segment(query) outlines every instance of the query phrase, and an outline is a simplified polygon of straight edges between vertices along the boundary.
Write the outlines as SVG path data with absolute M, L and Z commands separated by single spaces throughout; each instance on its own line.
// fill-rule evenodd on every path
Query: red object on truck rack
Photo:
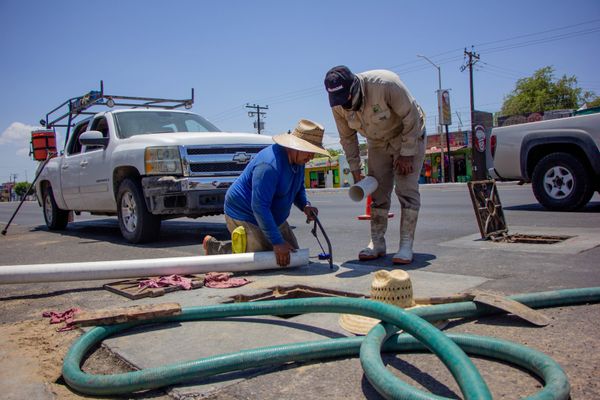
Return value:
M 30 155 L 33 154 L 33 158 L 37 161 L 44 161 L 49 158 L 55 157 L 57 153 L 56 142 L 56 135 L 54 130 L 37 130 L 31 132 L 31 151 Z

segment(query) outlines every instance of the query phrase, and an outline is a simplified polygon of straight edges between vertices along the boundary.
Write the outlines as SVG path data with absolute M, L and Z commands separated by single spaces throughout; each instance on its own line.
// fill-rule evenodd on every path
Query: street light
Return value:
M 417 54 L 417 57 L 423 58 L 436 68 L 438 71 L 438 88 L 441 92 L 441 67 L 432 62 L 429 58 L 423 55 L 419 54 Z
M 438 97 L 442 90 L 441 79 L 441 67 L 433 62 L 427 57 L 418 53 L 416 57 L 422 58 L 426 60 L 438 70 Z M 449 174 L 449 181 L 453 181 L 451 172 L 453 168 L 452 161 L 450 155 L 450 143 L 449 138 L 448 127 L 446 124 L 446 137 L 450 169 Z M 440 140 L 441 156 L 441 163 L 442 181 L 446 180 L 445 179 L 445 163 L 443 151 L 442 141 Z M 438 120 L 440 139 L 443 132 L 441 115 L 439 115 Z M 438 104 L 438 111 L 440 108 Z

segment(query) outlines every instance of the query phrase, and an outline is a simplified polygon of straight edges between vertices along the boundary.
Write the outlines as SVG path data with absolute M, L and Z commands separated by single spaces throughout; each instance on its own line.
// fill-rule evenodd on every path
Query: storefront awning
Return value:
M 438 147 L 431 147 L 433 148 L 426 149 L 425 154 L 437 154 L 441 152 L 441 149 Z M 451 146 L 450 150 L 453 152 L 462 149 L 466 148 L 468 146 Z M 442 149 L 445 153 L 447 152 L 447 148 Z

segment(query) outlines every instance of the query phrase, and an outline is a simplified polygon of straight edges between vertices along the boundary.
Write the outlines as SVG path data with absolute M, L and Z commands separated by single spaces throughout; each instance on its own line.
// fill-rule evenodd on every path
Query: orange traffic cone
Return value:
M 371 218 L 371 209 L 372 199 L 371 195 L 368 195 L 366 201 L 366 207 L 365 214 L 357 216 L 357 219 L 362 220 L 370 220 Z M 390 212 L 389 214 L 388 212 L 388 218 L 393 218 L 394 214 Z

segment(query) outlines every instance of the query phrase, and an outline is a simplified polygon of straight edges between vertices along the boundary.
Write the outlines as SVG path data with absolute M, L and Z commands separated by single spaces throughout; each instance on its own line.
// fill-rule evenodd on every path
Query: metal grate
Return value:
M 491 236 L 490 239 L 495 242 L 512 243 L 535 244 L 554 244 L 562 242 L 572 237 L 572 236 L 561 235 L 561 236 L 546 235 L 524 234 L 513 234 L 509 235 L 504 233 L 504 234 L 497 236 Z
M 496 185 L 494 180 L 468 182 L 469 190 L 482 238 L 495 242 L 500 243 L 543 244 L 555 244 L 571 238 L 571 236 L 559 235 L 517 234 L 508 234 L 508 227 L 504 215 L 498 194 Z
M 364 298 L 366 297 L 364 295 L 327 289 L 318 288 L 302 285 L 296 285 L 289 287 L 284 287 L 278 286 L 270 288 L 267 292 L 255 295 L 248 296 L 244 295 L 236 295 L 229 298 L 232 299 L 224 303 L 253 302 L 273 300 L 293 299 L 302 298 L 327 297 L 341 297 Z M 297 316 L 293 314 L 288 315 L 278 315 L 276 316 L 286 319 Z
M 468 186 L 478 224 L 482 238 L 488 239 L 493 236 L 497 236 L 507 233 L 508 229 L 496 187 L 495 181 L 491 180 L 486 180 L 482 181 L 472 181 L 468 182 Z

